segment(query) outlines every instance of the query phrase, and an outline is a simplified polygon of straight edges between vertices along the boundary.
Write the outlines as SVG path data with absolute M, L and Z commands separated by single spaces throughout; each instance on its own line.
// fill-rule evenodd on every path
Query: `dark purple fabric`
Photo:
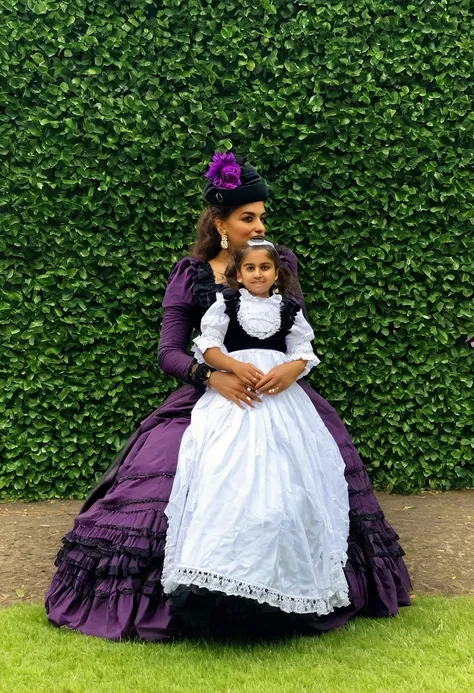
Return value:
M 190 420 L 191 412 L 201 393 L 191 385 L 183 385 L 142 422 L 130 439 L 114 465 L 84 504 L 56 559 L 57 571 L 46 595 L 46 611 L 50 621 L 91 635 L 112 639 L 136 637 L 148 640 L 166 640 L 176 636 L 176 621 L 170 603 L 164 599 L 160 582 L 167 526 L 164 512 L 172 486 L 181 438 Z M 345 427 L 334 408 L 304 381 L 298 382 L 308 395 L 339 446 L 345 462 L 350 502 L 349 558 L 346 568 L 351 605 L 323 617 L 306 619 L 304 628 L 319 632 L 339 626 L 355 615 L 391 616 L 397 614 L 399 606 L 408 605 L 410 582 L 396 534 L 386 521 L 372 490 L 366 471 Z M 184 258 L 172 270 L 164 301 L 164 317 L 159 348 L 159 363 L 165 372 L 185 381 L 192 361 L 187 350 L 192 329 L 199 324 L 201 316 L 193 291 L 198 261 L 193 258 Z M 287 249 L 280 249 L 284 263 L 296 271 L 296 257 Z

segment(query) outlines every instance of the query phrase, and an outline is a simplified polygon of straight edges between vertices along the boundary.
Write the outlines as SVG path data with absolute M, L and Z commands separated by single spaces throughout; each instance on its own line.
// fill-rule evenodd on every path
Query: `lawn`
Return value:
M 412 607 L 403 609 L 400 617 L 387 620 L 357 619 L 338 631 L 318 637 L 300 637 L 284 643 L 240 644 L 199 641 L 168 644 L 127 642 L 112 643 L 51 626 L 46 619 L 42 606 L 18 605 L 0 610 L 0 693 L 193 693 L 295 693 L 304 691 L 348 693 L 472 693 L 474 689 L 474 597 L 416 597 Z

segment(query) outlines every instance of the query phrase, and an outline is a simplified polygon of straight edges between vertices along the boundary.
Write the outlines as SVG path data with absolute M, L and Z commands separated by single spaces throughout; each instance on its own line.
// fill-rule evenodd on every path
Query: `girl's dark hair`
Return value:
M 299 289 L 296 278 L 292 271 L 282 264 L 277 248 L 266 244 L 261 246 L 253 245 L 247 245 L 233 252 L 233 259 L 227 267 L 225 271 L 225 275 L 229 286 L 235 290 L 239 290 L 239 283 L 237 279 L 237 274 L 246 256 L 251 252 L 257 250 L 266 252 L 268 256 L 273 262 L 278 273 L 278 277 L 275 283 L 276 287 L 283 296 L 292 297 L 298 295 Z
M 221 248 L 221 237 L 217 229 L 215 222 L 217 220 L 225 221 L 238 207 L 227 207 L 223 208 L 209 205 L 202 212 L 197 225 L 197 238 L 192 248 L 191 253 L 195 258 L 205 262 L 215 257 L 219 252 Z

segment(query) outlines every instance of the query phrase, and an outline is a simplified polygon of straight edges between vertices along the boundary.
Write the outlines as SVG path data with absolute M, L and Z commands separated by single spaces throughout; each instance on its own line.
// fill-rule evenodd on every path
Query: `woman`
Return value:
M 189 628 L 195 618 L 200 633 L 202 616 L 208 617 L 216 627 L 229 608 L 252 624 L 253 633 L 276 625 L 284 631 L 296 627 L 282 611 L 252 611 L 243 598 L 236 603 L 211 594 L 184 594 L 182 609 L 164 599 L 161 580 L 167 526 L 165 513 L 175 473 L 181 439 L 190 422 L 191 411 L 208 386 L 236 404 L 258 407 L 261 398 L 285 390 L 296 381 L 305 368 L 305 360 L 281 364 L 259 383 L 260 398 L 233 374 L 215 371 L 195 362 L 187 350 L 193 328 L 198 328 L 203 314 L 216 301 L 216 288 L 224 282 L 231 249 L 243 247 L 249 239 L 265 235 L 265 201 L 268 195 L 267 185 L 252 165 L 231 155 L 214 155 L 203 191 L 207 206 L 200 219 L 193 254 L 180 260 L 171 273 L 163 302 L 164 313 L 158 357 L 162 371 L 186 383 L 143 421 L 109 470 L 83 506 L 56 559 L 57 570 L 46 596 L 46 611 L 51 623 L 109 639 L 136 637 L 149 640 L 168 640 Z M 326 631 L 343 624 L 355 614 L 386 616 L 397 615 L 399 606 L 409 604 L 409 579 L 395 531 L 388 525 L 374 495 L 366 471 L 337 412 L 301 378 L 298 383 L 306 393 L 338 446 L 343 458 L 350 503 L 348 561 L 345 568 L 351 604 L 322 617 L 302 615 L 296 626 L 310 632 Z M 282 263 L 296 273 L 296 256 L 285 247 L 278 248 Z M 293 297 L 302 306 L 304 302 L 300 292 Z

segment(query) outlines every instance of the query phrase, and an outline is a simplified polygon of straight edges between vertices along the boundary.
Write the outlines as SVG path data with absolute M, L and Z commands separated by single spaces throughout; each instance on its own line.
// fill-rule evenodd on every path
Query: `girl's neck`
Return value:
M 270 294 L 268 293 L 264 295 L 260 294 L 256 294 L 254 293 L 248 288 L 244 285 L 243 288 L 245 288 L 248 292 L 250 294 L 253 296 L 262 298 L 266 298 L 266 299 L 270 298 Z

